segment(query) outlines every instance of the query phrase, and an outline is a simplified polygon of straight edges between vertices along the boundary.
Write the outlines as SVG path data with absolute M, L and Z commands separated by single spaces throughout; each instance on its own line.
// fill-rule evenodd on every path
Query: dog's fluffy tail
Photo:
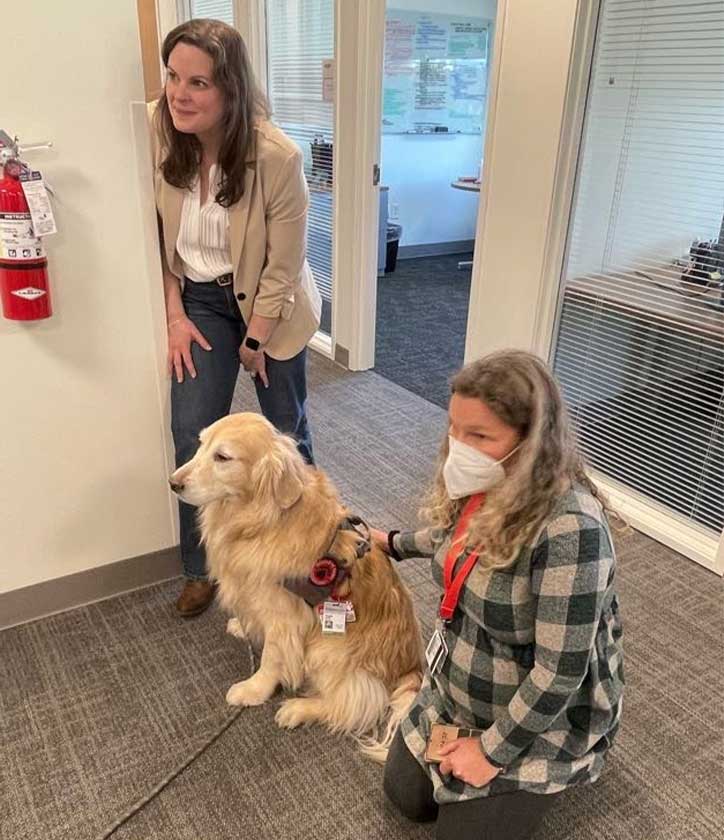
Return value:
M 413 671 L 402 677 L 389 697 L 388 715 L 381 725 L 376 737 L 355 737 L 363 754 L 369 758 L 381 764 L 385 763 L 391 743 L 400 724 L 406 715 L 419 690 L 421 683 L 421 675 L 419 671 Z

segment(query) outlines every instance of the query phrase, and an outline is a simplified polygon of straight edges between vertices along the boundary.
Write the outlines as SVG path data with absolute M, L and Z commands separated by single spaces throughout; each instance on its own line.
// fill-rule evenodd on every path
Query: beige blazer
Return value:
M 233 288 L 244 322 L 248 324 L 252 313 L 280 319 L 265 349 L 272 358 L 283 360 L 298 354 L 314 334 L 320 323 L 321 299 L 306 259 L 306 232 L 309 195 L 303 169 L 303 154 L 297 145 L 268 120 L 261 120 L 254 126 L 255 140 L 248 158 L 243 197 L 229 209 L 230 240 L 234 279 Z M 183 266 L 176 249 L 185 190 L 168 185 L 159 170 L 164 156 L 152 119 L 157 103 L 149 103 L 149 121 L 151 128 L 156 206 L 162 221 L 166 260 L 171 271 L 183 281 Z

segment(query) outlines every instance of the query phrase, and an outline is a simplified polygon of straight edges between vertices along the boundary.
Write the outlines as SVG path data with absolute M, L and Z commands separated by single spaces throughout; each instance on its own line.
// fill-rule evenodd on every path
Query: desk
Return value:
M 450 185 L 453 189 L 457 189 L 462 191 L 480 193 L 481 184 L 479 180 L 475 181 L 464 181 L 459 179 L 450 183 Z M 469 260 L 459 261 L 457 265 L 458 269 L 471 268 L 473 264 L 473 262 Z
M 480 192 L 481 185 L 480 181 L 463 181 L 459 179 L 450 183 L 452 188 L 470 192 Z
M 724 482 L 722 478 L 722 402 L 724 398 L 724 313 L 720 289 L 708 289 L 678 280 L 679 269 L 670 266 L 648 277 L 632 272 L 597 273 L 568 279 L 561 285 L 561 307 L 554 366 L 589 463 L 613 479 L 699 524 L 719 532 L 724 524 Z
M 559 339 L 561 352 L 570 354 L 571 371 L 589 357 L 606 368 L 606 373 L 592 381 L 589 399 L 594 401 L 620 397 L 621 393 L 660 389 L 668 384 L 672 394 L 682 389 L 673 383 L 687 376 L 693 380 L 714 375 L 712 371 L 720 370 L 724 356 L 724 310 L 720 305 L 722 290 L 689 289 L 672 276 L 669 281 L 662 275 L 656 280 L 628 272 L 595 273 L 571 278 L 562 283 Z M 722 379 L 721 372 L 713 378 Z M 565 337 L 565 348 L 560 344 Z
M 635 273 L 612 272 L 607 274 L 593 273 L 586 277 L 576 277 L 564 282 L 562 287 L 563 301 L 587 301 L 592 310 L 600 304 L 623 317 L 639 320 L 643 324 L 648 323 L 663 330 L 676 331 L 685 336 L 706 338 L 724 347 L 724 309 L 722 305 L 722 290 L 714 288 L 708 290 L 695 284 L 682 284 L 678 279 L 648 278 Z

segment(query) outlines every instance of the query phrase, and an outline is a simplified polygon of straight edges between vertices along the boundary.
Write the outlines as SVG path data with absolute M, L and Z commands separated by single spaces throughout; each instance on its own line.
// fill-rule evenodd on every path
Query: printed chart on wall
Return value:
M 482 134 L 486 106 L 489 21 L 479 18 L 423 13 L 406 10 L 388 9 L 386 20 L 384 82 L 382 128 L 383 133 L 453 133 Z

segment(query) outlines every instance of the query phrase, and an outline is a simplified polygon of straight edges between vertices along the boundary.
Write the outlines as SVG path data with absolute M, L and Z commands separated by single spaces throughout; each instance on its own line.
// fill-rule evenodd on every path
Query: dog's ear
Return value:
M 272 448 L 255 466 L 252 473 L 252 479 L 257 499 L 273 503 L 282 509 L 287 509 L 297 502 L 303 492 L 305 466 L 292 441 L 279 435 L 274 441 Z

